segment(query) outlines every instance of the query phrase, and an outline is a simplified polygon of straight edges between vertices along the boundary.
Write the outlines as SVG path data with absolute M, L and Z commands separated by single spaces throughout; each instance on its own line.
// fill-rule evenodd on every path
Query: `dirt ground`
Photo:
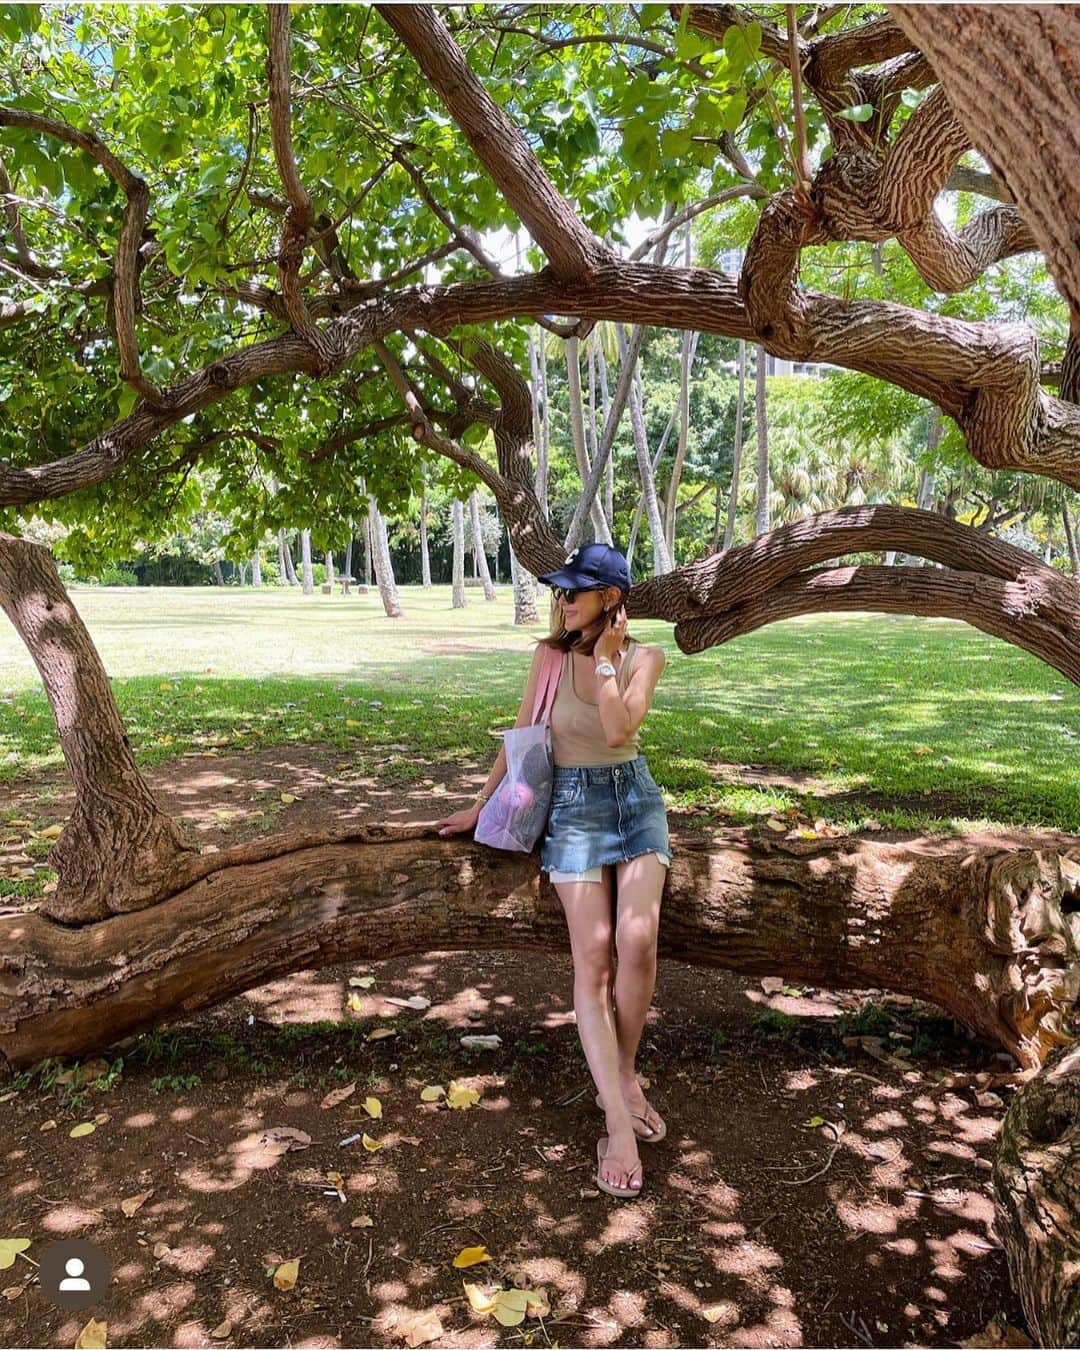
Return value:
M 1025 1327 L 994 1228 L 990 1168 L 1010 1088 L 981 1095 L 950 1077 L 1012 1065 L 930 1007 L 899 996 L 787 986 L 663 961 L 638 1064 L 670 1132 L 660 1145 L 641 1145 L 645 1188 L 636 1201 L 618 1201 L 596 1190 L 596 1139 L 603 1129 L 573 1021 L 570 956 L 438 953 L 303 973 L 254 989 L 208 1013 L 133 1039 L 98 1059 L 95 1084 L 50 1069 L 1 1094 L 0 1238 L 30 1238 L 32 1245 L 0 1273 L 0 1344 L 71 1347 L 90 1316 L 107 1322 L 109 1346 L 955 1346 L 997 1323 Z M 412 786 L 332 762 L 335 752 L 307 747 L 243 756 L 182 758 L 147 775 L 163 803 L 203 845 L 223 847 L 258 832 L 376 817 L 419 819 L 447 814 L 487 770 L 436 769 Z M 44 1300 L 33 1265 L 52 1240 L 84 1236 L 104 1248 L 114 1276 L 107 1300 L 87 1313 L 64 1312 Z M 472 1307 L 462 1282 L 536 1290 L 530 1314 L 517 1326 Z M 34 799 L 43 777 L 4 790 L 27 819 L 63 821 L 71 802 L 61 778 L 53 801 Z M 459 1085 L 480 1094 L 471 1107 L 421 1100 L 422 1088 Z M 673 845 L 706 823 L 669 813 Z M 460 1270 L 453 1260 L 466 1247 L 483 1247 L 490 1259 Z M 265 1133 L 284 1126 L 303 1133 L 288 1150 Z M 298 1258 L 295 1286 L 276 1288 L 276 1271 Z M 498 1035 L 497 1048 L 463 1048 L 461 1036 Z M 70 1138 L 73 1125 L 94 1121 L 94 1133 Z M 0 867 L 19 865 L 10 839 Z

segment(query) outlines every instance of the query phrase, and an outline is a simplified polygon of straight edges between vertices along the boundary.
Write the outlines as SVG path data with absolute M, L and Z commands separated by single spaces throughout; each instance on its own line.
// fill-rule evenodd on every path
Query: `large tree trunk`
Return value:
M 386 617 L 391 618 L 403 617 L 392 565 L 385 519 L 381 516 L 374 497 L 369 495 L 369 517 L 374 571 Z
M 452 608 L 464 607 L 466 603 L 465 579 L 464 575 L 465 555 L 464 510 L 460 499 L 455 498 L 452 503 Z
M 1041 1072 L 1021 1088 L 1003 1120 L 993 1179 L 997 1207 L 996 1229 L 1006 1251 L 1013 1285 L 1021 1297 L 1028 1324 L 1041 1346 L 1080 1346 L 1080 1043 L 1074 1042 L 1051 1052 Z
M 252 586 L 256 588 L 261 588 L 263 583 L 262 579 L 261 562 L 261 550 L 255 550 L 252 555 L 251 561 L 252 573 Z
M 75 809 L 48 856 L 58 875 L 58 887 L 40 906 L 62 923 L 83 923 L 151 905 L 177 888 L 193 850 L 182 842 L 176 823 L 161 811 L 137 767 L 104 666 L 45 546 L 0 532 L 0 603 L 35 661 L 55 718 L 58 736 L 75 789 Z
M 344 576 L 351 580 L 352 576 L 353 547 L 354 543 L 353 534 L 353 524 L 350 520 L 349 527 L 349 536 L 344 557 Z
M 567 950 L 565 916 L 534 855 L 509 854 L 467 841 L 441 839 L 426 825 L 359 827 L 347 832 L 259 839 L 197 860 L 201 874 L 151 909 L 110 918 L 73 934 L 38 913 L 0 918 L 0 1050 L 11 1067 L 87 1052 L 177 1015 L 186 1015 L 295 970 L 440 950 Z M 1080 850 L 989 848 L 961 839 L 912 848 L 858 840 L 748 841 L 724 847 L 690 839 L 672 856 L 659 939 L 659 955 L 753 975 L 772 974 L 829 987 L 882 988 L 933 1002 L 1034 1069 L 1063 1037 L 1062 1026 L 1080 990 L 1080 922 L 1073 912 L 1080 897 Z
M 492 582 L 484 544 L 480 518 L 478 493 L 476 489 L 470 494 L 469 505 L 472 537 L 474 553 L 486 601 L 493 601 L 497 598 L 495 589 Z

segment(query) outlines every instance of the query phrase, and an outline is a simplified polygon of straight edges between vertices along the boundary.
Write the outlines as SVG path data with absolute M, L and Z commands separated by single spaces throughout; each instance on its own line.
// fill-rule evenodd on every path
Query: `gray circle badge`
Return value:
M 80 1310 L 100 1304 L 107 1297 L 111 1274 L 110 1265 L 104 1251 L 96 1244 L 80 1237 L 55 1241 L 43 1253 L 39 1270 L 39 1280 L 41 1291 L 47 1299 L 58 1307 L 69 1310 Z

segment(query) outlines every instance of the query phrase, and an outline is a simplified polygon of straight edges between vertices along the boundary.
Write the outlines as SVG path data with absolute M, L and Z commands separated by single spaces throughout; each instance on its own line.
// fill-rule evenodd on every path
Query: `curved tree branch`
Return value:
M 150 403 L 160 407 L 168 398 L 159 387 L 143 373 L 135 330 L 135 320 L 140 308 L 138 292 L 139 252 L 149 208 L 149 191 L 145 180 L 130 171 L 94 133 L 85 132 L 55 118 L 12 107 L 0 107 L 0 126 L 12 126 L 41 132 L 87 153 L 110 175 L 125 194 L 127 201 L 123 212 L 112 281 L 114 315 L 122 378 Z

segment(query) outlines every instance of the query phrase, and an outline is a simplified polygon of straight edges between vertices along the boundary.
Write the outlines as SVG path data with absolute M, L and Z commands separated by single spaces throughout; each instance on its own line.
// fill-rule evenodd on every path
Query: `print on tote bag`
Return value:
M 499 849 L 531 852 L 545 827 L 552 793 L 553 762 L 549 716 L 557 687 L 561 665 L 561 652 L 549 648 L 538 683 L 532 725 L 508 730 L 503 735 L 507 766 L 506 775 L 489 801 L 484 804 L 477 821 L 474 837 L 477 842 Z

